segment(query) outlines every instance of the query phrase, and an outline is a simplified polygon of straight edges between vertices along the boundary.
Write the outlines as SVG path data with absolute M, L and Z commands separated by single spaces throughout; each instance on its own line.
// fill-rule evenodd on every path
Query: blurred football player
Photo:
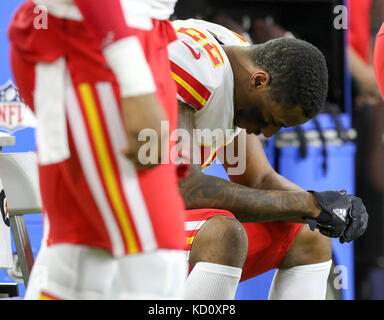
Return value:
M 9 29 L 12 69 L 19 89 L 27 104 L 33 108 L 38 120 L 36 135 L 41 189 L 47 239 L 36 260 L 26 292 L 26 299 L 171 299 L 180 297 L 187 270 L 184 254 L 184 205 L 177 188 L 177 174 L 174 160 L 160 165 L 161 156 L 144 163 L 137 156 L 144 143 L 159 145 L 160 141 L 172 143 L 167 134 L 161 131 L 161 121 L 169 121 L 170 131 L 177 126 L 176 88 L 170 74 L 167 45 L 177 38 L 168 18 L 172 14 L 176 0 L 33 0 L 28 0 L 16 11 Z M 145 129 L 153 130 L 155 139 L 139 142 L 138 134 Z

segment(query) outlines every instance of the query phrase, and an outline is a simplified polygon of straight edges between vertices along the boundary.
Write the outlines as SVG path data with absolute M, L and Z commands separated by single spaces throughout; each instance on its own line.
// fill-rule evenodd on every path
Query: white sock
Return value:
M 233 300 L 236 292 L 241 275 L 242 269 L 240 268 L 217 264 L 204 262 L 198 262 L 189 275 L 186 281 L 184 295 L 184 300 Z
M 325 300 L 326 296 L 327 282 L 330 271 L 332 260 L 315 264 L 298 266 L 285 269 L 278 269 L 275 274 L 272 283 L 269 293 L 268 300 Z

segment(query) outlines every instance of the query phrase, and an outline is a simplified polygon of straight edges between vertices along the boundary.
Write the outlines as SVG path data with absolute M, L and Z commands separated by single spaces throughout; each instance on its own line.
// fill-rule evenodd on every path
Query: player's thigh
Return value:
M 302 224 L 283 222 L 267 222 L 263 223 L 242 223 L 247 233 L 248 239 L 248 250 L 246 260 L 244 264 L 241 281 L 246 280 L 278 267 L 286 254 L 289 250 L 291 245 L 295 238 L 302 228 Z
M 194 235 L 190 236 L 187 240 L 190 244 L 189 262 L 192 267 L 198 262 L 206 262 L 222 264 L 241 268 L 244 262 L 246 256 L 248 244 L 247 235 L 241 223 L 232 216 L 229 212 L 222 210 L 200 209 L 203 215 L 198 226 L 199 230 L 195 230 Z M 187 219 L 191 217 L 190 212 L 199 212 L 199 210 L 187 210 Z M 189 224 L 198 223 L 198 221 L 189 221 Z M 204 210 L 206 210 L 208 216 L 204 217 Z M 191 231 L 187 229 L 187 233 Z

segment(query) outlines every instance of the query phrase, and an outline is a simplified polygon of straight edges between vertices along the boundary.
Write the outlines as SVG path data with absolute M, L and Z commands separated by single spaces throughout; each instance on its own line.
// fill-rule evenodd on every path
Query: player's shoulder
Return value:
M 220 68 L 225 62 L 226 59 L 224 51 L 211 35 L 205 29 L 200 27 L 188 20 L 182 21 L 180 20 L 172 22 L 179 39 L 169 45 L 168 50 L 172 76 L 176 83 L 179 99 L 192 106 L 197 110 L 201 110 L 216 91 L 219 86 L 225 71 Z
M 204 74 L 207 75 L 220 73 L 222 70 L 221 66 L 228 62 L 225 53 L 220 44 L 205 26 L 203 21 L 192 19 L 186 20 L 177 20 L 172 22 L 174 28 L 178 37 L 178 40 L 169 45 L 169 52 L 170 60 L 180 66 L 204 78 Z
M 187 20 L 177 20 L 172 22 L 175 30 L 178 36 L 178 40 L 172 43 L 168 48 L 171 67 L 172 75 L 177 84 L 179 97 L 199 110 L 204 107 L 210 96 L 221 90 L 223 82 L 232 81 L 232 72 L 229 61 L 222 47 L 223 44 L 240 45 L 242 40 L 229 30 L 223 27 L 201 20 L 189 19 Z M 195 102 L 197 96 L 199 102 Z M 194 105 L 191 101 L 195 101 Z

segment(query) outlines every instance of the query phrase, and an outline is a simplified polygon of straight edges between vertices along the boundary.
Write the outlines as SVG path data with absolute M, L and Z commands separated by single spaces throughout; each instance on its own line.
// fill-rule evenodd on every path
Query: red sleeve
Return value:
M 121 4 L 120 0 L 73 0 L 83 15 L 85 23 L 92 29 L 102 42 L 103 46 L 110 44 L 124 38 L 134 35 L 133 29 L 127 25 L 127 24 Z

